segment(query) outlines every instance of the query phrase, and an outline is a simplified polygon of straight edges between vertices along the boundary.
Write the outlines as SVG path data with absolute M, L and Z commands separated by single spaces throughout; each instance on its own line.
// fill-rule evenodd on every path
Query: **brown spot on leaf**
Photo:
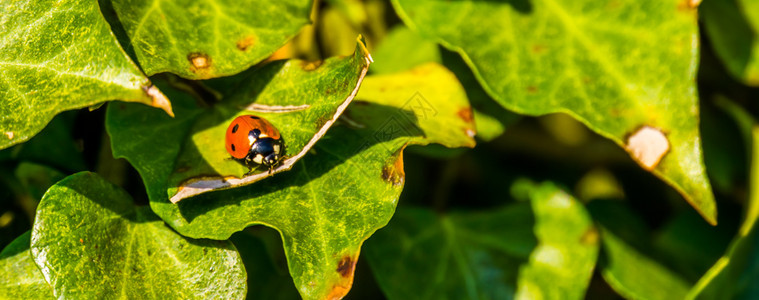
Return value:
M 537 93 L 538 89 L 536 86 L 528 86 L 527 88 L 527 92 L 533 94 Z
M 344 256 L 338 263 L 336 268 L 336 272 L 340 275 L 340 279 L 333 286 L 329 293 L 324 299 L 342 299 L 350 290 L 352 285 L 356 263 L 356 258 L 358 257 L 358 253 L 354 256 Z
M 401 148 L 398 153 L 396 160 L 391 164 L 385 165 L 382 170 L 382 178 L 385 182 L 390 183 L 396 186 L 399 186 L 403 184 L 405 177 L 404 167 L 403 160 L 403 153 Z
M 179 167 L 176 171 L 177 173 L 181 173 L 189 171 L 192 168 L 189 166 L 181 166 L 183 167 Z
M 80 237 L 79 242 L 83 244 L 84 242 L 82 238 L 81 239 Z
M 585 231 L 585 233 L 581 236 L 580 240 L 581 244 L 588 245 L 593 245 L 597 243 L 599 239 L 599 234 L 597 230 L 593 227 L 592 227 Z
M 352 277 L 355 268 L 356 262 L 357 261 L 353 260 L 350 256 L 344 256 L 338 264 L 336 271 L 344 278 Z
M 539 54 L 543 52 L 547 49 L 547 47 L 543 45 L 539 45 L 533 45 L 531 49 L 534 54 Z
M 192 53 L 188 54 L 187 58 L 191 65 L 190 69 L 193 73 L 204 72 L 212 66 L 212 61 L 210 57 L 206 54 L 197 52 Z
M 460 109 L 457 114 L 464 122 L 468 123 L 472 123 L 473 119 L 473 115 L 472 111 L 470 107 L 467 107 Z
M 323 62 L 319 60 L 320 61 L 313 61 L 309 62 L 305 61 L 301 62 L 301 68 L 305 71 L 311 71 L 315 70 L 321 66 Z
M 256 40 L 255 36 L 250 35 L 240 40 L 236 43 L 237 48 L 241 51 L 245 51 L 250 48 L 254 44 Z

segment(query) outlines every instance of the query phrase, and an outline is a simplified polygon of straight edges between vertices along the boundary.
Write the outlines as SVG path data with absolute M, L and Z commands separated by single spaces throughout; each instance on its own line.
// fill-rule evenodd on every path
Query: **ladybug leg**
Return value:
M 257 164 L 255 164 L 250 156 L 247 156 L 247 157 L 239 161 L 244 165 L 244 166 L 248 168 L 248 172 L 247 172 L 242 176 L 247 176 L 252 174 L 256 168 L 257 166 Z

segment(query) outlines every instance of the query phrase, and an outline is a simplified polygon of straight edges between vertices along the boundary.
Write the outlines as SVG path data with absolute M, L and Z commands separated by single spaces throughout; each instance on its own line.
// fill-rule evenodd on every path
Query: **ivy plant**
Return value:
M 579 298 L 688 299 L 756 298 L 759 266 L 756 220 L 759 215 L 759 128 L 755 101 L 759 100 L 759 6 L 756 1 L 611 0 L 562 2 L 553 0 L 481 1 L 384 0 L 273 1 L 169 0 L 0 0 L 0 207 L 0 298 L 19 299 L 273 299 L 508 299 Z M 266 120 L 269 127 L 243 133 L 251 144 L 266 137 L 281 140 L 280 158 L 271 165 L 244 164 L 232 157 L 228 137 L 239 129 L 231 121 L 249 115 Z

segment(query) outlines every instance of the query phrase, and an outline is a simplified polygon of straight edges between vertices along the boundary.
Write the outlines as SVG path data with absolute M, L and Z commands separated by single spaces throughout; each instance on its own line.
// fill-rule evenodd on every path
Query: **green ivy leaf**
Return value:
M 306 0 L 267 1 L 257 0 L 229 1 L 209 0 L 201 1 L 179 0 L 113 0 L 113 6 L 130 38 L 139 62 L 148 75 L 164 72 L 171 72 L 186 78 L 201 79 L 232 75 L 238 73 L 263 60 L 283 45 L 308 23 L 312 1 Z
M 35 264 L 29 251 L 31 234 L 28 230 L 6 247 L 0 254 L 0 298 L 5 299 L 49 299 L 54 298 L 52 290 L 45 280 L 40 271 Z
M 759 2 L 751 0 L 727 0 L 723 1 L 704 1 L 699 10 L 703 16 L 706 32 L 717 55 L 726 66 L 731 75 L 748 85 L 759 86 Z
M 146 207 L 134 207 L 129 194 L 93 173 L 81 172 L 66 178 L 50 188 L 39 205 L 31 239 L 31 252 L 35 262 L 51 286 L 56 297 L 83 299 L 122 298 L 159 299 L 223 298 L 228 299 L 244 297 L 246 289 L 245 272 L 242 262 L 235 248 L 230 242 L 199 240 L 190 240 L 176 234 Z
M 523 114 L 538 115 L 560 112 L 567 113 L 584 123 L 593 130 L 626 148 L 639 163 L 676 189 L 713 225 L 716 221 L 716 208 L 713 195 L 704 170 L 698 127 L 698 104 L 694 79 L 698 63 L 698 32 L 695 9 L 684 6 L 681 0 L 612 1 L 581 1 L 563 2 L 552 0 L 499 2 L 485 1 L 424 1 L 392 0 L 393 4 L 403 21 L 422 35 L 434 39 L 463 56 L 486 91 L 504 107 Z M 642 139 L 631 139 L 640 131 Z M 653 145 L 661 147 L 657 149 L 647 147 Z
M 120 47 L 99 10 L 97 1 L 72 0 L 56 1 L 49 0 L 26 2 L 3 0 L 0 4 L 0 10 L 4 12 L 0 20 L 0 106 L 0 150 L 27 140 L 38 132 L 58 113 L 67 110 L 91 106 L 110 100 L 140 102 L 164 109 L 170 115 L 171 105 L 133 63 Z
M 176 98 L 177 119 L 167 119 L 138 106 L 110 107 L 106 123 L 112 140 L 115 155 L 127 158 L 142 175 L 155 212 L 183 235 L 226 240 L 233 233 L 255 224 L 263 224 L 278 230 L 282 235 L 290 272 L 302 297 L 307 299 L 338 297 L 346 294 L 351 286 L 354 268 L 362 242 L 376 230 L 387 223 L 393 212 L 404 181 L 402 150 L 407 144 L 440 143 L 450 147 L 474 146 L 474 142 L 465 132 L 474 130 L 472 121 L 460 117 L 459 112 L 469 110 L 466 98 L 428 98 L 429 106 L 415 107 L 413 92 L 394 98 L 370 99 L 374 102 L 357 101 L 345 115 L 345 124 L 331 129 L 304 158 L 294 163 L 293 169 L 254 184 L 198 195 L 171 205 L 166 194 L 166 183 L 175 168 L 173 162 L 182 152 L 181 145 L 184 133 L 191 132 L 195 118 L 203 113 L 181 98 Z M 324 86 L 318 76 L 308 82 L 298 81 L 302 86 L 283 85 L 277 89 L 279 97 L 267 96 L 267 104 L 293 104 L 325 94 L 327 89 L 334 92 L 343 85 L 353 86 L 360 77 L 357 71 L 365 62 L 360 50 L 355 57 L 325 63 L 312 73 L 320 70 L 336 81 Z M 308 130 L 319 124 L 276 122 L 274 113 L 271 120 L 280 130 L 289 146 L 298 142 L 296 127 Z M 223 131 L 213 141 L 223 152 Z M 426 86 L 413 91 L 423 94 L 436 92 Z M 290 61 L 287 68 L 298 68 L 298 61 Z M 329 65 L 349 65 L 344 69 L 332 69 Z M 424 113 L 431 107 L 437 112 L 434 116 Z M 290 81 L 272 75 L 271 81 Z M 199 161 L 194 164 L 221 163 L 217 161 Z M 290 74 L 283 68 L 278 74 Z M 260 95 L 272 92 L 264 88 Z M 333 111 L 324 118 L 335 117 Z M 222 126 L 234 116 L 230 115 Z
M 529 205 L 521 203 L 487 211 L 477 212 L 458 211 L 442 215 L 426 209 L 400 207 L 387 227 L 380 230 L 367 241 L 365 253 L 379 285 L 388 299 L 510 299 L 515 292 L 518 268 L 526 259 L 536 243 L 532 230 L 533 218 Z
M 594 226 L 589 214 L 582 204 L 551 183 L 544 183 L 532 187 L 529 195 L 535 216 L 535 224 L 534 231 L 538 241 L 538 245 L 530 255 L 529 262 L 522 267 L 519 274 L 517 298 L 524 299 L 579 299 L 583 298 L 588 287 L 597 258 L 599 249 L 598 232 Z
M 606 281 L 614 290 L 625 298 L 636 299 L 683 299 L 688 291 L 689 284 L 679 276 L 653 260 L 645 256 L 614 235 L 611 231 L 602 228 L 602 239 L 605 258 L 600 261 L 601 274 Z
M 362 39 L 357 46 L 354 57 L 340 59 L 329 59 L 318 65 L 295 60 L 273 62 L 251 76 L 238 92 L 219 104 L 199 114 L 177 158 L 174 170 L 168 180 L 170 201 L 175 203 L 183 199 L 214 190 L 246 185 L 288 170 L 321 138 L 354 98 L 368 67 L 370 60 Z M 227 127 L 235 117 L 252 114 L 266 119 L 278 129 L 285 144 L 285 156 L 280 165 L 270 170 L 260 167 L 252 174 L 246 175 L 249 169 L 231 158 L 224 145 Z M 131 119 L 127 119 L 121 126 L 129 126 Z

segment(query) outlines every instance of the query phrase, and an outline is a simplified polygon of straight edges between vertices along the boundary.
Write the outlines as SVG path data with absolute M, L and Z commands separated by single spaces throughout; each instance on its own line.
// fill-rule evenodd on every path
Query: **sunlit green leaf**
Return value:
M 545 183 L 534 186 L 530 192 L 530 198 L 535 217 L 535 223 L 534 230 L 538 243 L 530 255 L 529 260 L 520 270 L 518 283 L 517 298 L 522 299 L 579 299 L 583 298 L 590 282 L 597 259 L 599 247 L 598 232 L 582 204 L 551 183 Z
M 749 85 L 759 86 L 759 2 L 752 0 L 722 0 L 720 1 L 705 1 L 700 7 L 699 11 L 703 16 L 705 28 L 717 55 L 726 66 L 731 75 Z
M 523 114 L 540 115 L 557 112 L 567 113 L 584 123 L 593 130 L 626 148 L 637 161 L 676 189 L 711 223 L 716 223 L 716 208 L 713 195 L 704 170 L 698 127 L 698 106 L 695 83 L 698 55 L 698 31 L 695 11 L 679 0 L 614 1 L 576 1 L 564 2 L 552 0 L 499 2 L 495 1 L 426 1 L 392 0 L 397 12 L 409 27 L 461 54 L 487 92 L 506 108 Z M 642 128 L 648 128 L 640 144 L 631 138 Z M 648 148 L 652 145 L 660 145 L 658 149 Z
M 309 299 L 344 295 L 351 286 L 353 271 L 361 243 L 377 229 L 385 225 L 393 212 L 404 181 L 402 150 L 407 144 L 439 143 L 452 147 L 473 146 L 474 142 L 465 132 L 473 130 L 473 124 L 459 116 L 460 111 L 469 109 L 468 103 L 462 98 L 427 99 L 437 112 L 434 116 L 425 113 L 430 107 L 407 106 L 414 93 L 395 98 L 378 98 L 354 103 L 344 115 L 346 121 L 330 130 L 305 157 L 293 165 L 293 169 L 250 185 L 202 194 L 171 204 L 166 194 L 166 182 L 175 168 L 173 162 L 181 155 L 182 133 L 190 132 L 196 117 L 204 112 L 177 99 L 177 119 L 163 118 L 138 106 L 131 105 L 110 109 L 107 119 L 116 155 L 125 157 L 138 169 L 147 185 L 152 208 L 176 230 L 187 236 L 224 239 L 250 225 L 263 224 L 277 229 L 282 235 L 291 275 L 302 296 Z M 364 58 L 359 56 L 326 62 L 314 71 L 338 81 L 324 87 L 318 76 L 310 81 L 298 81 L 298 86 L 287 84 L 277 88 L 277 93 L 264 89 L 259 96 L 270 104 L 296 104 L 320 94 L 337 93 L 337 89 L 356 84 Z M 272 123 L 279 128 L 286 142 L 296 148 L 305 130 L 313 130 L 320 122 L 309 124 L 305 121 L 277 122 L 290 116 L 270 114 Z M 214 153 L 224 153 L 223 130 L 210 142 Z M 206 164 L 222 164 L 225 157 L 221 154 L 215 159 L 195 161 L 191 166 Z M 300 62 L 290 61 L 285 68 L 300 68 Z M 233 114 L 216 126 L 225 128 Z M 274 76 L 271 84 L 288 79 Z M 257 77 L 258 85 L 265 85 L 264 79 Z M 250 88 L 253 96 L 261 88 Z M 333 118 L 334 111 L 324 118 Z M 165 145 L 156 150 L 155 144 Z M 344 69 L 332 69 L 338 65 Z
M 31 252 L 35 262 L 50 285 L 56 297 L 63 298 L 90 299 L 117 298 L 144 299 L 174 299 L 243 298 L 246 290 L 244 267 L 236 250 L 229 242 L 203 240 L 190 240 L 175 233 L 146 207 L 135 207 L 127 193 L 93 173 L 82 172 L 68 177 L 50 188 L 40 203 L 31 238 Z
M 109 100 L 140 102 L 162 108 L 171 114 L 171 106 L 159 91 L 151 86 L 150 82 L 123 52 L 99 10 L 97 1 L 72 0 L 56 1 L 25 1 L 3 0 L 0 4 L 0 11 L 4 12 L 0 17 L 0 104 L 0 149 L 28 140 L 43 128 L 56 114 L 66 110 L 91 106 Z
M 629 245 L 614 235 L 611 231 L 603 229 L 602 236 L 604 258 L 600 262 L 601 274 L 609 285 L 618 293 L 624 297 L 631 299 L 684 299 L 690 285 L 680 277 L 657 262 L 645 256 Z
M 148 75 L 164 72 L 171 72 L 186 78 L 203 79 L 236 74 L 271 55 L 275 50 L 282 46 L 304 26 L 310 22 L 309 17 L 312 1 L 304 0 L 271 1 L 253 0 L 234 1 L 218 0 L 191 1 L 187 0 L 113 0 L 113 6 L 130 38 L 140 64 Z
M 45 280 L 42 274 L 35 264 L 29 250 L 31 233 L 28 231 L 15 240 L 0 252 L 0 298 L 5 299 L 54 299 L 52 290 Z
M 369 60 L 364 43 L 360 40 L 354 56 L 342 59 L 329 59 L 318 65 L 297 60 L 272 62 L 243 82 L 242 88 L 221 103 L 199 114 L 176 160 L 174 171 L 168 178 L 169 194 L 172 203 L 189 197 L 213 190 L 245 185 L 288 170 L 321 138 L 354 98 L 368 67 Z M 284 142 L 284 158 L 280 164 L 272 169 L 259 168 L 249 175 L 250 170 L 242 164 L 232 160 L 224 144 L 227 127 L 235 117 L 252 114 L 267 120 L 278 129 Z M 128 117 L 116 125 L 113 121 L 110 125 L 121 126 L 121 130 L 132 131 L 131 122 L 135 120 Z
M 387 227 L 380 230 L 367 241 L 365 253 L 374 274 L 385 295 L 390 299 L 509 299 L 515 294 L 518 268 L 527 258 L 536 243 L 532 232 L 533 218 L 529 205 L 521 203 L 487 211 L 458 211 L 440 215 L 430 210 L 418 208 L 400 208 Z

